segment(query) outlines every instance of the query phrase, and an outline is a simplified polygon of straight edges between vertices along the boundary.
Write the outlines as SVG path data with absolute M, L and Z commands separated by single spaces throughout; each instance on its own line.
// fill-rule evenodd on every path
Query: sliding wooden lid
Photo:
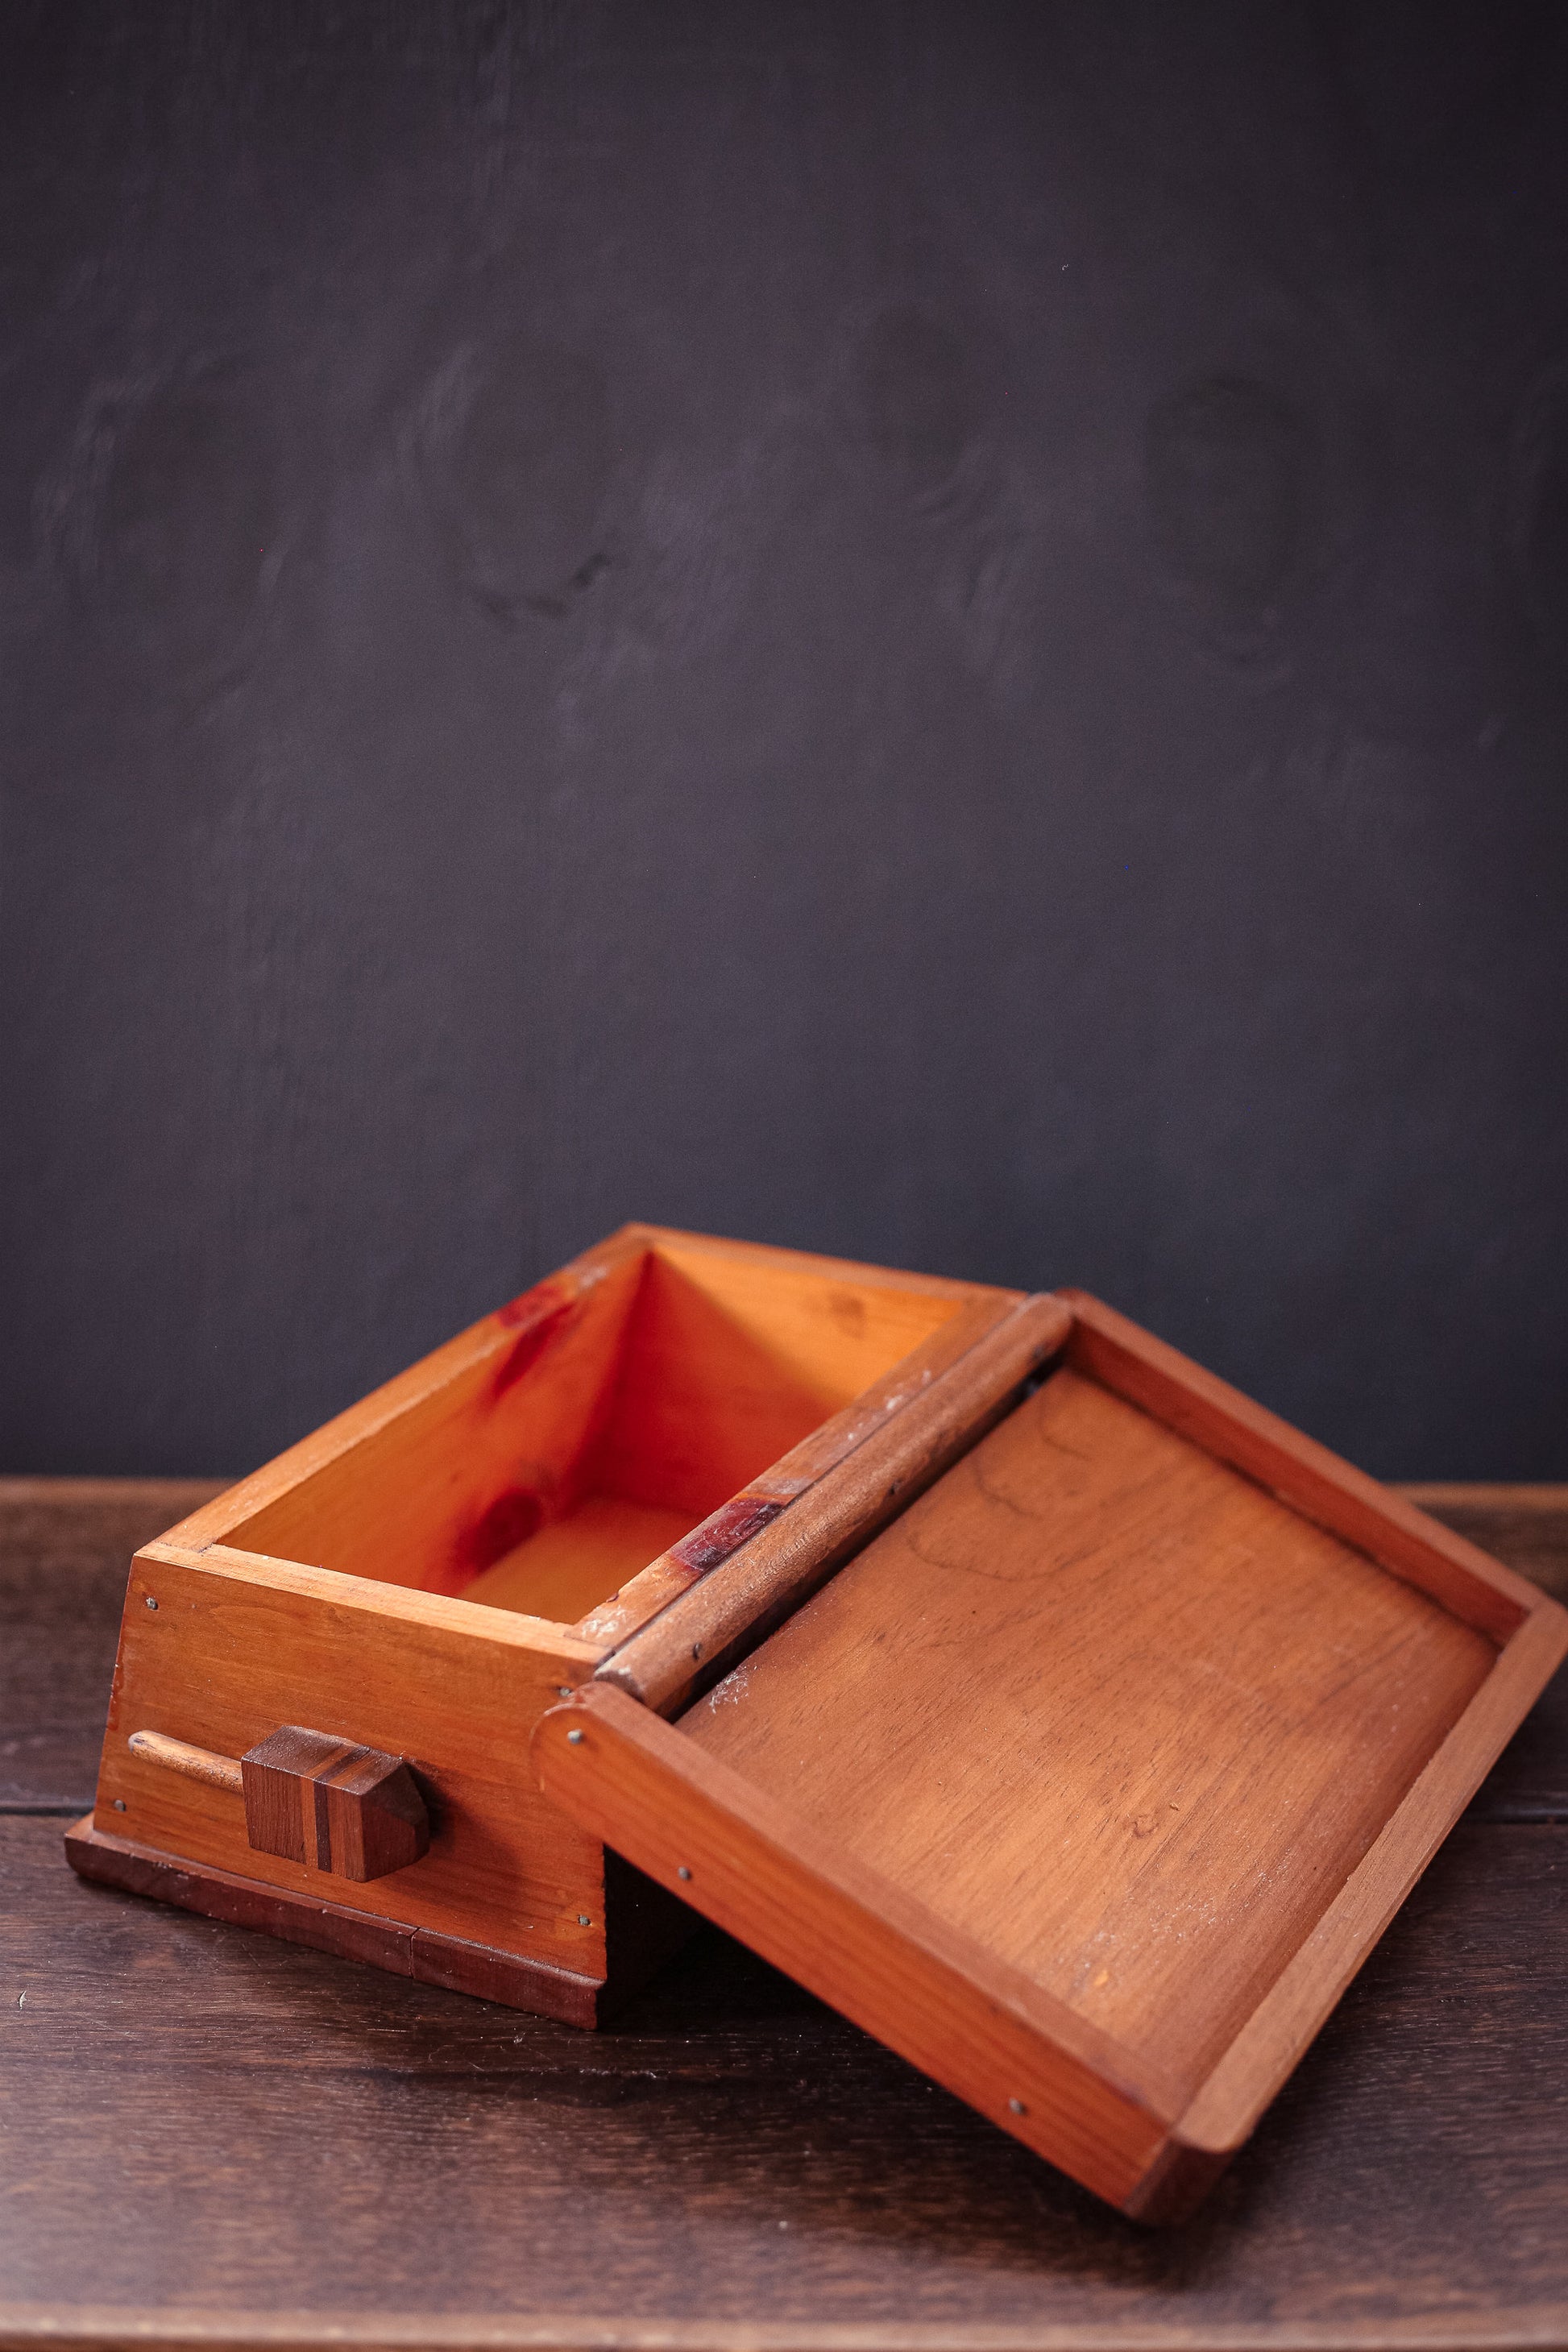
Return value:
M 1096 2191 L 1147 2220 L 1190 2210 L 1279 2086 L 1566 1647 L 1568 1616 L 1532 1587 L 1091 1299 L 1032 1300 L 911 1421 L 874 1451 L 795 1527 L 784 1517 L 608 1660 L 595 1682 L 541 1722 L 533 1750 L 545 1790 L 597 1836 Z

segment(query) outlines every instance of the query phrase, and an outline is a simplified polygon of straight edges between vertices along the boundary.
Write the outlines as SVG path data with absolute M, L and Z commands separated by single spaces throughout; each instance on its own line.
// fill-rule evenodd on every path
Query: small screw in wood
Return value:
M 145 1597 L 145 1607 L 151 1611 L 157 1611 L 159 1604 L 157 1599 L 150 1595 Z
M 678 1867 L 678 1877 L 683 1881 L 690 1881 L 692 1874 L 690 1867 L 683 1864 Z
M 1022 2116 L 1026 2113 L 1026 2104 L 1021 2100 L 1016 2097 L 1011 2097 L 1008 2102 L 1009 2111 L 1017 2116 Z
M 567 1739 L 570 1744 L 579 1744 L 583 1739 L 584 1734 L 581 1728 L 571 1728 L 567 1734 Z

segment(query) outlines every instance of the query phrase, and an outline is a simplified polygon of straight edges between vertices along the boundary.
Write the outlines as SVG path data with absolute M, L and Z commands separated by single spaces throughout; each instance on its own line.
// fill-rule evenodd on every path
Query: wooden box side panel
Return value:
M 1568 1652 L 1568 1610 L 1543 1596 L 1504 1649 L 1488 1679 L 1349 1880 L 1217 2063 L 1180 2122 L 1178 2141 L 1194 2152 L 1224 2158 L 1244 2142 L 1304 2053 L 1454 1825 L 1464 1808 Z
M 339 1900 L 360 1911 L 601 1978 L 605 1974 L 602 1853 L 596 1842 L 540 1796 L 529 1764 L 529 1737 L 541 1714 L 591 1670 L 594 1651 L 534 1622 L 216 1549 L 201 1556 L 154 1545 L 132 1562 L 94 1821 L 105 1832 L 306 1898 Z M 432 1809 L 431 1850 L 405 1869 L 354 1885 L 249 1847 L 242 1797 L 178 1775 L 129 1749 L 130 1734 L 149 1729 L 235 1759 L 285 1724 L 296 1724 L 405 1758 Z
M 1533 1586 L 1474 1545 L 1097 1299 L 1070 1288 L 1056 1294 L 1072 1309 L 1076 1324 L 1068 1347 L 1068 1361 L 1280 1497 L 1501 1644 L 1520 1627 L 1537 1598 Z
M 617 1689 L 596 1684 L 542 1720 L 534 1745 L 544 1790 L 641 1868 L 1035 2149 L 1115 2203 L 1134 2203 L 1167 2153 L 1175 2091 L 1115 2045 L 890 1886 L 881 1885 L 847 1854 Z
M 1417 1507 L 1420 1496 L 1391 1491 L 1095 1298 L 1070 1289 L 1058 1294 L 1075 1313 L 1067 1361 L 1243 1474 L 1500 1646 L 1491 1667 L 1339 1892 L 1242 2024 L 1193 2099 L 1174 2136 L 1173 2163 L 1221 2163 L 1245 2141 L 1328 2017 L 1568 1650 L 1568 1612 L 1525 1579 Z
M 928 1300 L 934 1315 L 946 1301 L 949 1312 L 981 1294 L 1016 1302 L 1026 1293 L 959 1277 L 927 1273 L 648 1223 L 639 1223 L 621 1229 L 675 1265 L 693 1272 L 699 1280 L 739 1307 L 743 1297 L 763 1298 L 772 1286 L 819 1285 L 830 1289 L 897 1294 L 904 1303 L 893 1303 L 887 1311 L 902 1319 L 923 1311 L 909 1307 L 909 1299 Z M 860 1310 L 851 1309 L 844 1336 L 854 1341 Z
M 611 1405 L 619 1353 L 647 1265 L 647 1251 L 618 1240 L 505 1307 L 423 1367 L 389 1412 L 385 1392 L 339 1419 L 273 1468 L 286 1476 L 280 1490 L 256 1508 L 240 1507 L 220 1538 L 244 1549 L 325 1566 L 342 1573 L 455 1594 L 544 1523 L 563 1517 L 577 1498 L 584 1464 Z
M 590 1486 L 682 1513 L 689 1526 L 706 1517 L 851 1400 L 867 1382 L 909 1350 L 897 1323 L 882 1355 L 847 1344 L 830 1309 L 835 1300 L 847 1311 L 861 1305 L 861 1293 L 774 1277 L 758 1314 L 738 1315 L 725 1292 L 655 1250 L 631 1320 L 614 1399 L 587 1474 Z M 715 1254 L 698 1262 L 700 1273 L 731 1270 L 732 1262 Z M 783 1329 L 769 1328 L 768 1306 Z M 926 1334 L 917 1327 L 910 1346 Z
M 759 1350 L 774 1380 L 803 1391 L 815 1406 L 812 1421 L 788 1439 L 780 1432 L 742 1476 L 750 1476 L 796 1443 L 815 1423 L 855 1400 L 964 1309 L 987 1300 L 999 1311 L 1020 1301 L 1020 1292 L 754 1245 L 723 1245 L 705 1237 L 648 1228 L 656 1276 L 668 1290 L 673 1310 L 668 1337 L 650 1328 L 648 1342 L 661 1351 L 644 1386 L 657 1398 L 669 1379 L 684 1377 L 683 1360 L 704 1383 L 697 1418 L 721 1418 L 732 1383 L 723 1367 L 706 1370 L 710 1341 L 726 1342 L 709 1318 L 717 1318 L 738 1343 Z M 679 1318 L 701 1318 L 697 1345 L 683 1347 Z
M 163 1540 L 194 1551 L 237 1537 L 240 1529 L 262 1523 L 262 1515 L 287 1499 L 298 1486 L 358 1450 L 376 1433 L 431 1409 L 437 1416 L 451 1408 L 443 1401 L 447 1391 L 481 1368 L 494 1370 L 497 1358 L 515 1357 L 524 1364 L 558 1326 L 559 1312 L 624 1265 L 638 1269 L 649 1245 L 643 1228 L 627 1225 L 511 1302 L 473 1324 L 254 1472 L 226 1488 L 169 1528 Z
M 573 1475 L 580 1500 L 464 1589 L 471 1600 L 541 1612 L 605 1642 L 618 1641 L 690 1581 L 694 1565 L 722 1557 L 782 1509 L 883 1421 L 897 1413 L 980 1334 L 1016 1309 L 1015 1294 L 905 1277 L 744 1245 L 695 1244 L 655 1230 L 595 1437 Z

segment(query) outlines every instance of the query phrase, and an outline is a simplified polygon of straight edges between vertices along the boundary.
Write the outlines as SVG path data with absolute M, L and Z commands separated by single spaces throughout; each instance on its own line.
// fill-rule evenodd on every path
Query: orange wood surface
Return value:
M 571 1624 L 630 1580 L 675 1540 L 967 1311 L 1002 1312 L 1018 1294 L 642 1225 L 630 1224 L 441 1349 L 169 1532 L 177 1547 L 200 1551 L 215 1542 L 392 1584 L 456 1595 Z
M 1496 1663 L 1490 1642 L 1143 1412 L 1064 1368 L 681 1720 L 685 1736 L 761 1788 L 785 1789 L 798 1814 L 1142 2059 L 1159 2059 L 1191 2095 L 1363 1854 Z
M 1013 2132 L 1116 2202 L 1132 2196 L 1161 2158 L 1179 2095 L 1152 2065 L 1137 2072 L 1110 2040 L 893 1885 L 878 1880 L 840 1842 L 804 1822 L 784 1791 L 775 1796 L 700 1750 L 694 1742 L 613 1686 L 597 1683 L 542 1719 L 535 1738 L 535 1760 L 544 1790 L 660 1883 L 693 1904 Z
M 682 1518 L 656 1559 L 585 1615 L 573 1629 L 583 1637 L 617 1645 L 689 1588 L 731 1549 L 737 1526 L 737 1505 L 754 1500 L 771 1510 L 793 1505 L 842 1464 L 891 1419 L 922 1398 L 924 1391 L 1020 1305 L 1020 1293 L 987 1291 L 972 1297 L 896 1363 L 858 1392 L 851 1402 L 819 1425 L 693 1529 Z
M 1568 1647 L 1568 1615 L 1531 1586 L 1096 1303 L 1076 1297 L 1066 1363 L 670 1727 L 617 1686 L 617 1669 L 682 1629 L 726 1571 L 674 1603 L 542 1725 L 534 1746 L 544 1784 L 605 1840 L 1078 2178 L 1146 2219 L 1185 2211 L 1250 2130 Z M 653 1672 L 634 1685 L 655 1704 L 668 1698 Z M 1099 2093 L 1124 2101 L 1111 2127 Z M 1005 2011 L 1024 2038 L 996 2037 Z M 1033 2033 L 1030 2088 L 1017 2086 Z
M 197 1499 L 118 1482 L 0 1482 L 0 1718 L 5 1725 L 4 2077 L 9 2226 L 0 2234 L 5 2343 L 430 2351 L 723 2352 L 754 2342 L 779 2352 L 1542 2352 L 1568 2339 L 1568 2239 L 1560 2228 L 1568 2063 L 1568 1683 L 1561 1676 L 1384 1938 L 1252 2145 L 1190 2226 L 1155 2237 L 1131 2225 L 715 1930 L 655 1979 L 606 2036 L 556 2024 L 593 1987 L 557 1970 L 524 1992 L 542 2017 L 436 1990 L 480 1949 L 386 1926 L 393 1975 L 276 1939 L 279 1896 L 256 1886 L 194 1889 L 214 1917 L 76 1882 L 60 1864 L 60 1831 L 90 1799 L 130 1551 Z M 1514 1489 L 1481 1506 L 1456 1490 L 1468 1534 L 1568 1593 L 1561 1498 Z M 363 1959 L 361 1916 L 325 1904 L 283 1928 Z
M 433 1807 L 431 1850 L 410 1867 L 352 1889 L 355 1909 L 603 1978 L 605 1972 L 602 1851 L 595 1841 L 538 1798 L 528 1759 L 529 1735 L 541 1712 L 591 1670 L 594 1650 L 534 1620 L 214 1547 L 201 1554 L 153 1544 L 132 1563 L 94 1820 L 103 1832 L 320 1901 L 322 1877 L 304 1864 L 251 1850 L 242 1798 L 172 1771 L 130 1749 L 130 1733 L 150 1730 L 235 1758 L 291 1723 L 407 1759 Z
M 1286 1965 L 1181 2118 L 1183 2141 L 1199 2150 L 1231 2151 L 1247 2137 L 1271 2098 L 1300 2059 L 1532 1704 L 1568 1653 L 1568 1611 L 1543 1599 L 1505 1645 L 1497 1664 L 1346 1884 Z
M 787 1508 L 614 1652 L 600 1672 L 638 1699 L 668 1716 L 763 1637 L 1006 1412 L 1023 1386 L 1060 1347 L 1071 1328 L 1069 1316 L 1056 1298 L 1045 1297 L 1021 1302 L 894 1415 L 888 1418 Z
M 461 1593 L 465 1601 L 525 1612 L 570 1626 L 577 1636 L 604 1647 L 612 1636 L 601 1627 L 599 1603 L 623 1585 L 632 1585 L 667 1548 L 688 1531 L 691 1523 L 688 1511 L 595 1493 L 583 1497 L 468 1583 Z
M 472 1573 L 468 1543 L 500 1497 L 532 1480 L 543 1486 L 547 1508 L 595 1433 L 607 1381 L 640 1281 L 647 1244 L 639 1230 L 628 1227 L 510 1304 L 481 1320 L 168 1531 L 171 1543 L 195 1550 L 216 1542 L 392 1583 L 453 1591 Z
M 250 1851 L 232 1793 L 129 1748 L 132 1731 L 233 1758 L 287 1724 L 408 1759 L 436 1805 L 430 1851 L 355 1893 L 360 1916 L 484 1949 L 491 1973 L 518 1961 L 567 1969 L 580 1987 L 607 1974 L 603 1851 L 541 1798 L 525 1759 L 531 1725 L 608 1647 L 568 1628 L 783 1454 L 801 1478 L 918 1395 L 932 1367 L 1016 1304 L 1017 1294 L 639 1225 L 626 1227 L 189 1517 L 139 1557 L 124 1622 L 96 1825 L 137 1849 L 132 1866 L 145 1878 L 149 1853 L 237 1881 L 221 1899 L 254 1905 L 258 1882 L 308 1922 L 320 1916 L 320 1891 L 293 1851 Z
M 1528 1581 L 1471 1543 L 1116 1312 L 1079 1290 L 1058 1293 L 1074 1308 L 1075 1327 L 1068 1351 L 1073 1361 L 1097 1380 L 1191 1436 L 1195 1442 L 1439 1601 L 1456 1614 L 1501 1642 L 1518 1628 L 1538 1598 Z

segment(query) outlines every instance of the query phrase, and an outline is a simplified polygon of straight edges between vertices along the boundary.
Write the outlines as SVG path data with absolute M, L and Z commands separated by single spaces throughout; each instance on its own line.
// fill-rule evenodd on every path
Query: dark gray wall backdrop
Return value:
M 1555 6 L 847 5 L 841 0 L 121 7 L 112 0 L 26 0 L 3 21 L 0 464 L 3 1467 L 183 1473 L 245 1469 L 629 1214 L 1021 1285 L 1083 1282 L 1372 1468 L 1391 1475 L 1564 1476 L 1568 981 L 1568 11 Z

